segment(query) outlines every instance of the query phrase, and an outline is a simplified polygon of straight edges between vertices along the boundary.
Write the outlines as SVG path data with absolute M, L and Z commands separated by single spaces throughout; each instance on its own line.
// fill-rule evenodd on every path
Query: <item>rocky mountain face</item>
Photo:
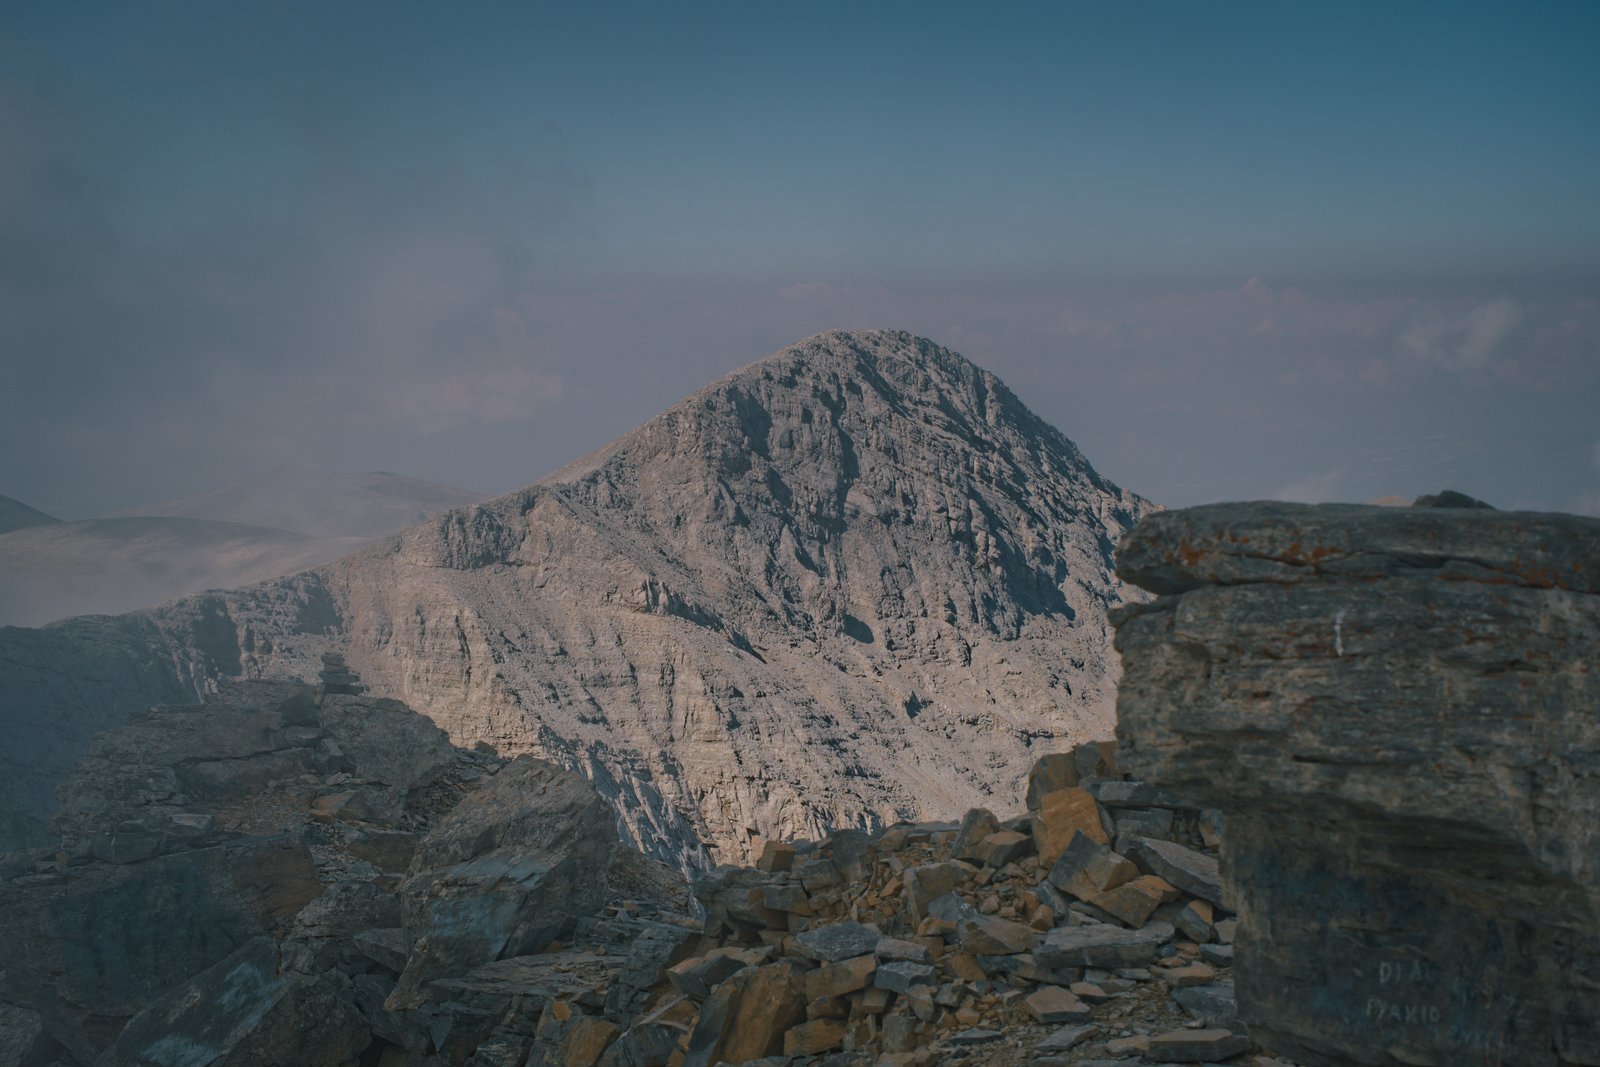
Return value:
M 1116 671 L 1105 614 L 1128 595 L 1112 572 L 1112 545 L 1153 506 L 1101 479 L 1069 440 L 1033 415 L 999 380 L 953 353 L 906 333 L 824 333 L 719 381 L 625 437 L 526 490 L 444 515 L 338 562 L 294 577 L 111 620 L 74 620 L 40 631 L 0 630 L 0 699 L 24 744 L 1 755 L 13 843 L 40 839 L 49 791 L 79 756 L 88 733 L 220 677 L 312 673 L 320 652 L 341 651 L 377 691 L 397 694 L 465 744 L 535 754 L 583 773 L 616 808 L 626 835 L 648 852 L 687 866 L 753 857 L 763 838 L 817 838 L 832 827 L 866 827 L 1017 801 L 1027 769 L 1040 754 L 1110 733 Z
M 1600 670 L 1600 521 L 1573 516 L 1499 512 L 1444 498 L 1442 509 L 1276 504 L 1218 505 L 1156 515 L 1121 543 L 1119 572 L 1161 598 L 1123 611 L 1116 636 L 1123 663 L 1118 729 L 1123 765 L 1228 815 L 1221 875 L 1238 904 L 1238 1013 L 1266 1046 L 1318 1067 L 1414 1064 L 1600 1065 Z

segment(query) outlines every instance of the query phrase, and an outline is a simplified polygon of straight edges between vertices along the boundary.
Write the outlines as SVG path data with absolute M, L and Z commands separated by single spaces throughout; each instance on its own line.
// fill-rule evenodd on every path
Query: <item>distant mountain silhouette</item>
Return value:
M 0 495 L 0 534 L 29 527 L 58 523 L 60 520 L 10 497 Z

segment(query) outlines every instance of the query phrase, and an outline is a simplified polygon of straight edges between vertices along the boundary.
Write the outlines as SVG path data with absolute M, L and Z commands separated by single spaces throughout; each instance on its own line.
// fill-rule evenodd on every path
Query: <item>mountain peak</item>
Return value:
M 61 520 L 29 506 L 13 498 L 0 495 L 0 533 L 36 526 L 59 523 Z
M 503 753 L 529 752 L 582 771 L 615 806 L 624 829 L 645 851 L 684 865 L 749 858 L 760 838 L 818 837 L 832 828 L 957 815 L 973 806 L 1016 807 L 1024 775 L 1039 754 L 1110 735 L 1116 669 L 1106 612 L 1129 594 L 1112 571 L 1113 544 L 1153 505 L 1101 478 L 1068 438 L 1029 411 L 995 376 L 930 340 L 895 331 L 834 331 L 806 339 L 724 377 L 570 467 L 518 492 L 438 516 L 336 563 L 274 583 L 161 608 L 146 624 L 173 636 L 161 662 L 190 663 L 196 643 L 225 650 L 217 674 L 312 673 L 319 652 L 341 652 L 377 692 L 402 694 L 464 744 L 487 743 Z M 138 648 L 160 643 L 141 631 Z

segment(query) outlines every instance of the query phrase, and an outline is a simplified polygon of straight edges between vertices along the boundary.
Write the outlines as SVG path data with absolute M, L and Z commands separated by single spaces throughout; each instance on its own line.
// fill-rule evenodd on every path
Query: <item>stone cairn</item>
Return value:
M 1160 514 L 1145 521 L 1119 547 L 1118 574 L 1160 597 L 1121 611 L 1116 643 L 1123 660 L 1118 729 L 1124 767 L 1227 814 L 1222 886 L 1238 904 L 1238 1014 L 1265 1047 L 1314 1065 L 1600 1065 L 1600 540 L 1600 521 L 1573 516 L 1493 511 L 1457 494 L 1442 494 L 1433 507 L 1400 508 L 1266 503 L 1216 505 Z
M 366 691 L 366 686 L 362 685 L 358 675 L 348 667 L 342 654 L 329 652 L 321 654 L 322 667 L 319 672 L 322 692 L 326 695 L 360 695 Z

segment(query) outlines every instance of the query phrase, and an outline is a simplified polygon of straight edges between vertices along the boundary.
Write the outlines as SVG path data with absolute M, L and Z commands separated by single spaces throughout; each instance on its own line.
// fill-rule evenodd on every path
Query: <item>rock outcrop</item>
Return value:
M 684 868 L 751 858 L 753 842 L 1020 804 L 1023 777 L 1038 756 L 1110 734 L 1115 667 L 1106 612 L 1126 598 L 1111 570 L 1112 544 L 1153 506 L 1101 478 L 1068 439 L 1036 417 L 996 378 L 951 352 L 904 333 L 823 334 L 729 376 L 600 451 L 526 490 L 425 523 L 392 540 L 302 575 L 113 619 L 77 619 L 39 631 L 0 629 L 0 698 L 19 743 L 0 753 L 11 844 L 43 840 L 50 789 L 83 753 L 87 737 L 142 706 L 202 692 L 218 677 L 291 675 L 311 679 L 324 652 L 339 654 L 378 691 L 396 695 L 446 729 L 455 742 L 535 755 L 584 774 L 613 806 L 628 839 Z
M 1119 698 L 1120 761 L 1149 780 L 1228 813 L 1221 886 L 1238 905 L 1238 1014 L 1267 1046 L 1315 1065 L 1600 1064 L 1600 676 L 1594 651 L 1600 635 L 1600 522 L 1566 515 L 1258 503 L 1195 508 L 1151 517 L 1121 544 L 1119 573 L 1162 597 L 1122 612 L 1116 639 L 1125 667 Z
M 540 761 L 452 749 L 438 728 L 396 702 L 284 682 L 227 683 L 205 707 L 158 707 L 96 740 L 92 756 L 64 783 L 59 848 L 5 857 L 0 886 L 0 1063 L 60 1067 L 252 1067 L 265 1062 L 327 1067 L 703 1067 L 757 1062 L 807 1067 L 1064 1064 L 1092 1055 L 1140 1053 L 1153 1063 L 1224 1059 L 1251 1047 L 1237 1026 L 1230 977 L 1232 920 L 1215 880 L 1216 816 L 1122 774 L 1110 746 L 1093 744 L 1041 761 L 1029 778 L 1030 811 L 1003 819 L 976 808 L 958 822 L 899 824 L 871 833 L 846 828 L 817 842 L 764 840 L 755 867 L 721 866 L 698 883 L 699 920 L 677 873 L 618 843 L 611 808 L 579 775 Z M 338 663 L 328 664 L 337 688 L 358 685 Z M 1065 838 L 1059 857 L 1046 863 L 1039 850 Z
M 63 785 L 57 848 L 0 856 L 0 1054 L 0 1064 L 213 1065 L 379 1063 L 460 1064 L 504 1022 L 510 1003 L 542 1003 L 572 984 L 557 960 L 538 957 L 621 895 L 636 901 L 607 927 L 619 942 L 685 930 L 686 892 L 678 875 L 617 844 L 611 809 L 581 777 L 546 763 L 455 749 L 438 726 L 395 701 L 322 691 L 290 682 L 225 683 L 205 706 L 159 707 L 96 739 L 91 754 Z

